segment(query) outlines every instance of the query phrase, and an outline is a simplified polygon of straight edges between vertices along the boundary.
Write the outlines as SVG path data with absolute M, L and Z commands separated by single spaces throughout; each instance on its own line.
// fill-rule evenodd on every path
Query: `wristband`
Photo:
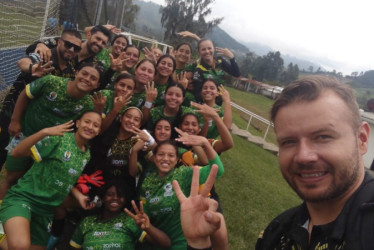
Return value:
M 148 140 L 149 146 L 153 146 L 155 142 L 155 139 L 151 136 L 153 135 L 150 135 L 148 131 L 145 129 L 142 130 L 147 134 L 148 138 L 149 136 L 149 142 Z
M 147 100 L 144 104 L 144 108 L 145 107 L 149 109 L 151 109 L 153 104 L 151 103 L 153 102 L 148 102 Z
M 212 247 L 204 248 L 195 248 L 188 245 L 187 246 L 187 250 L 212 250 Z

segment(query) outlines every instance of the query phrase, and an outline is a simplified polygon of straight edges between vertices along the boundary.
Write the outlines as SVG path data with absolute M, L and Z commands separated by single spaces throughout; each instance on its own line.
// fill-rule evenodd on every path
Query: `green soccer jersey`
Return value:
M 111 90 L 102 90 L 100 91 L 102 95 L 102 96 L 106 97 L 106 103 L 103 112 L 105 115 L 109 113 L 113 108 L 114 100 L 114 92 Z
M 106 221 L 102 221 L 96 216 L 85 217 L 82 222 L 78 226 L 70 242 L 70 245 L 76 248 L 80 248 L 88 250 L 127 250 L 134 249 L 134 246 L 137 239 L 142 238 L 142 231 L 136 227 L 135 221 L 124 213 L 121 214 Z
M 106 48 L 103 48 L 99 53 L 95 55 L 95 57 L 94 61 L 96 62 L 95 65 L 98 62 L 100 62 L 101 65 L 103 65 L 104 71 L 105 73 L 110 67 L 111 62 L 110 59 L 110 50 Z
M 214 120 L 209 120 L 209 125 L 207 134 L 206 138 L 210 139 L 214 139 L 218 137 L 219 135 L 218 129 L 213 121 Z M 223 119 L 224 113 L 224 108 L 216 104 L 213 107 L 214 109 L 219 110 L 218 112 L 219 118 L 220 116 L 222 120 Z M 203 128 L 204 124 L 204 120 L 202 115 L 199 113 L 198 115 L 200 123 L 200 127 Z
M 40 78 L 26 86 L 26 94 L 31 100 L 29 103 L 21 122 L 22 126 L 22 132 L 27 136 L 33 134 L 46 127 L 50 127 L 67 122 L 70 120 L 75 120 L 83 113 L 89 110 L 93 110 L 93 103 L 89 96 L 87 95 L 80 99 L 73 99 L 67 92 L 67 87 L 69 79 L 50 75 Z
M 160 118 L 164 118 L 168 120 L 172 125 L 172 127 L 174 127 L 178 124 L 175 124 L 177 117 L 175 116 L 166 116 L 164 113 L 165 104 L 161 106 L 155 107 L 150 110 L 150 116 L 148 122 L 147 127 L 149 130 L 153 130 L 155 124 Z M 195 113 L 194 109 L 188 107 L 182 106 L 180 106 L 181 112 L 182 112 L 180 118 L 184 115 L 188 113 Z
M 137 107 L 141 109 L 144 104 L 146 100 L 146 95 L 145 91 L 143 91 L 139 93 L 133 93 L 131 100 L 131 103 L 128 105 L 132 107 Z
M 40 141 L 31 148 L 32 155 L 35 161 L 33 165 L 30 169 L 8 192 L 22 196 L 30 200 L 31 203 L 35 205 L 35 211 L 41 214 L 53 213 L 55 208 L 61 204 L 72 188 L 81 174 L 86 164 L 90 158 L 90 153 L 88 149 L 84 152 L 80 150 L 76 143 L 75 137 L 75 133 L 65 133 L 62 137 L 58 136 L 47 136 Z
M 184 250 L 187 248 L 187 244 L 181 228 L 180 215 L 180 205 L 172 186 L 172 181 L 177 180 L 184 194 L 188 196 L 190 191 L 192 174 L 192 167 L 181 166 L 172 170 L 165 176 L 161 177 L 156 173 L 151 174 L 144 179 L 141 188 L 140 197 L 144 204 L 144 208 L 154 226 L 166 233 L 170 238 L 172 242 L 172 245 L 170 249 L 177 250 Z M 219 168 L 218 170 L 217 177 L 218 178 L 223 174 L 224 170 L 223 166 L 218 155 L 214 159 L 209 161 L 209 165 L 200 168 L 200 184 L 205 182 L 209 174 L 212 165 L 217 164 Z
M 155 88 L 157 89 L 157 96 L 154 102 L 153 101 L 154 107 L 160 106 L 165 104 L 165 91 L 168 84 L 166 83 L 161 85 L 155 84 Z

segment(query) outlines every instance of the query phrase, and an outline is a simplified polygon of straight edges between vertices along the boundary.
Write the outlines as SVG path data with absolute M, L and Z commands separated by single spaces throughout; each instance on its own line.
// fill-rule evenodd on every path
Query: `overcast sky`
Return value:
M 311 60 L 324 66 L 329 70 L 333 68 L 346 74 L 356 71 L 374 70 L 374 23 L 373 4 L 368 0 L 316 0 L 310 1 L 300 0 L 216 0 L 212 6 L 212 16 L 225 18 L 219 26 L 237 40 L 262 43 L 282 53 Z M 164 0 L 151 0 L 159 4 L 165 4 Z

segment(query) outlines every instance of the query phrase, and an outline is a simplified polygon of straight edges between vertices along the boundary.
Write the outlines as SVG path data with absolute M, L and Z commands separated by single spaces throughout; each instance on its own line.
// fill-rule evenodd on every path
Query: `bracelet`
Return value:
M 148 102 L 147 100 L 144 104 L 144 108 L 145 107 L 149 109 L 151 109 L 153 104 L 151 103 L 153 102 Z
M 211 246 L 207 248 L 194 248 L 188 245 L 187 246 L 187 250 L 212 250 L 212 247 Z

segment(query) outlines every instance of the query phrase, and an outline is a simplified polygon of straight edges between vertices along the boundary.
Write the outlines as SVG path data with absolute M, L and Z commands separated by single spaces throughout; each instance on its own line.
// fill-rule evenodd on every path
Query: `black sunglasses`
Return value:
M 74 44 L 61 38 L 61 39 L 64 43 L 65 48 L 68 49 L 72 48 L 73 46 L 74 52 L 78 52 L 81 51 L 81 47 Z

